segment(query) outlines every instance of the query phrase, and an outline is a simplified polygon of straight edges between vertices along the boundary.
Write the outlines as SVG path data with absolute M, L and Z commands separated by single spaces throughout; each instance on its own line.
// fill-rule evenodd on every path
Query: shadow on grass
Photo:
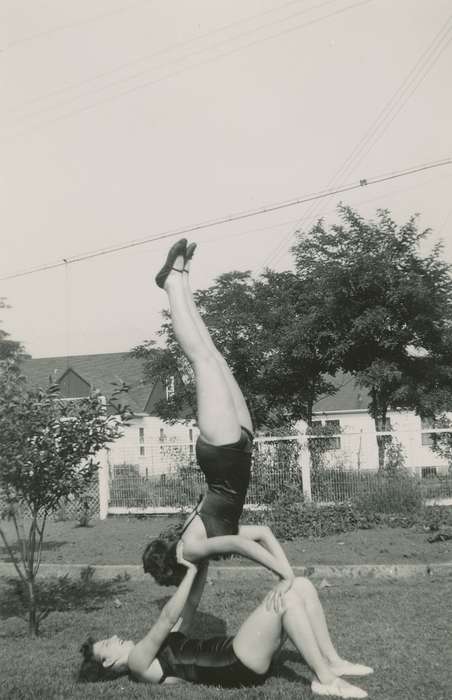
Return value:
M 35 591 L 38 609 L 45 612 L 44 617 L 55 611 L 62 612 L 76 610 L 93 611 L 104 607 L 106 599 L 123 593 L 129 590 L 127 585 L 128 577 L 122 576 L 107 580 L 93 579 L 94 569 L 87 567 L 81 571 L 79 579 L 72 579 L 67 575 L 56 578 L 37 579 Z M 27 603 L 28 599 L 26 586 L 19 578 L 9 577 L 2 580 L 2 593 L 0 599 L 0 619 L 7 619 L 11 617 L 26 617 L 28 610 Z
M 307 665 L 300 653 L 294 650 L 288 649 L 285 646 L 275 658 L 272 664 L 272 676 L 283 678 L 289 681 L 305 684 L 310 687 L 312 677 L 314 677 L 312 672 Z M 303 664 L 302 673 L 296 672 L 285 664 L 292 663 Z

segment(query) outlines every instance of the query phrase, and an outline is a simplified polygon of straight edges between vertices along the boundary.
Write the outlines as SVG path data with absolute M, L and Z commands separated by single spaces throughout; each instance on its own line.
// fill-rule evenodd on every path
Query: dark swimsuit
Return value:
M 215 685 L 227 688 L 260 685 L 267 679 L 269 673 L 259 674 L 246 667 L 237 657 L 233 649 L 233 637 L 215 637 L 208 639 L 194 639 L 188 638 L 180 632 L 172 632 L 168 636 L 156 656 L 162 668 L 163 674 L 159 683 L 163 683 L 167 677 L 174 677 L 194 683 L 209 685 Z
M 196 445 L 196 455 L 198 463 L 205 476 L 208 488 L 200 506 L 195 509 L 193 516 L 198 515 L 201 519 L 206 529 L 207 537 L 212 537 L 237 534 L 239 521 L 243 508 L 250 479 L 253 436 L 246 428 L 242 427 L 240 439 L 234 443 L 218 446 L 212 445 L 199 436 Z M 190 524 L 191 518 L 184 529 Z

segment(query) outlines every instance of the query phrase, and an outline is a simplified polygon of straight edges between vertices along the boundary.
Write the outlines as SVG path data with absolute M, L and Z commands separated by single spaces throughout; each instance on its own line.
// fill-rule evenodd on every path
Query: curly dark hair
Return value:
M 181 523 L 177 525 L 169 527 L 162 531 L 158 537 L 150 541 L 144 551 L 142 556 L 144 572 L 151 574 L 158 584 L 164 586 L 179 585 L 183 578 L 186 572 L 186 568 L 177 562 L 176 555 L 176 547 L 181 535 L 183 524 Z
M 128 673 L 127 669 L 121 670 L 117 670 L 109 667 L 105 668 L 100 661 L 94 657 L 93 646 L 96 641 L 91 635 L 87 639 L 82 645 L 79 650 L 82 654 L 83 658 L 78 674 L 78 682 L 102 682 L 114 680 Z

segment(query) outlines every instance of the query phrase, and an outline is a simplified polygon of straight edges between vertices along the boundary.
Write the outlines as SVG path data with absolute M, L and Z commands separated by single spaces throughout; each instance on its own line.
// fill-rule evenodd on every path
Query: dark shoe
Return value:
M 193 242 L 188 245 L 186 249 L 185 258 L 185 262 L 190 261 L 192 258 L 194 254 L 197 245 L 198 244 Z
M 181 255 L 185 258 L 187 247 L 187 240 L 184 238 L 174 244 L 169 250 L 165 264 L 158 273 L 155 278 L 156 284 L 162 289 L 166 280 L 173 267 L 173 265 L 177 257 Z

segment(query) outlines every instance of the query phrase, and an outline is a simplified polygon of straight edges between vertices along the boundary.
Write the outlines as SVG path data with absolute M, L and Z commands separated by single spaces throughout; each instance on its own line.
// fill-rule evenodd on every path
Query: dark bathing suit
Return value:
M 259 674 L 246 667 L 237 657 L 233 649 L 233 637 L 215 637 L 208 639 L 194 639 L 188 638 L 180 632 L 174 632 L 169 634 L 156 656 L 164 672 L 159 683 L 163 683 L 167 677 L 174 677 L 194 683 L 220 686 L 226 688 L 261 685 L 268 676 L 268 672 L 264 674 Z
M 196 513 L 201 519 L 206 529 L 207 537 L 212 537 L 237 534 L 239 521 L 243 508 L 250 479 L 253 436 L 246 428 L 242 427 L 240 439 L 234 443 L 218 446 L 212 445 L 199 436 L 196 445 L 196 455 L 198 463 L 206 478 L 208 489 L 200 508 L 196 508 Z

